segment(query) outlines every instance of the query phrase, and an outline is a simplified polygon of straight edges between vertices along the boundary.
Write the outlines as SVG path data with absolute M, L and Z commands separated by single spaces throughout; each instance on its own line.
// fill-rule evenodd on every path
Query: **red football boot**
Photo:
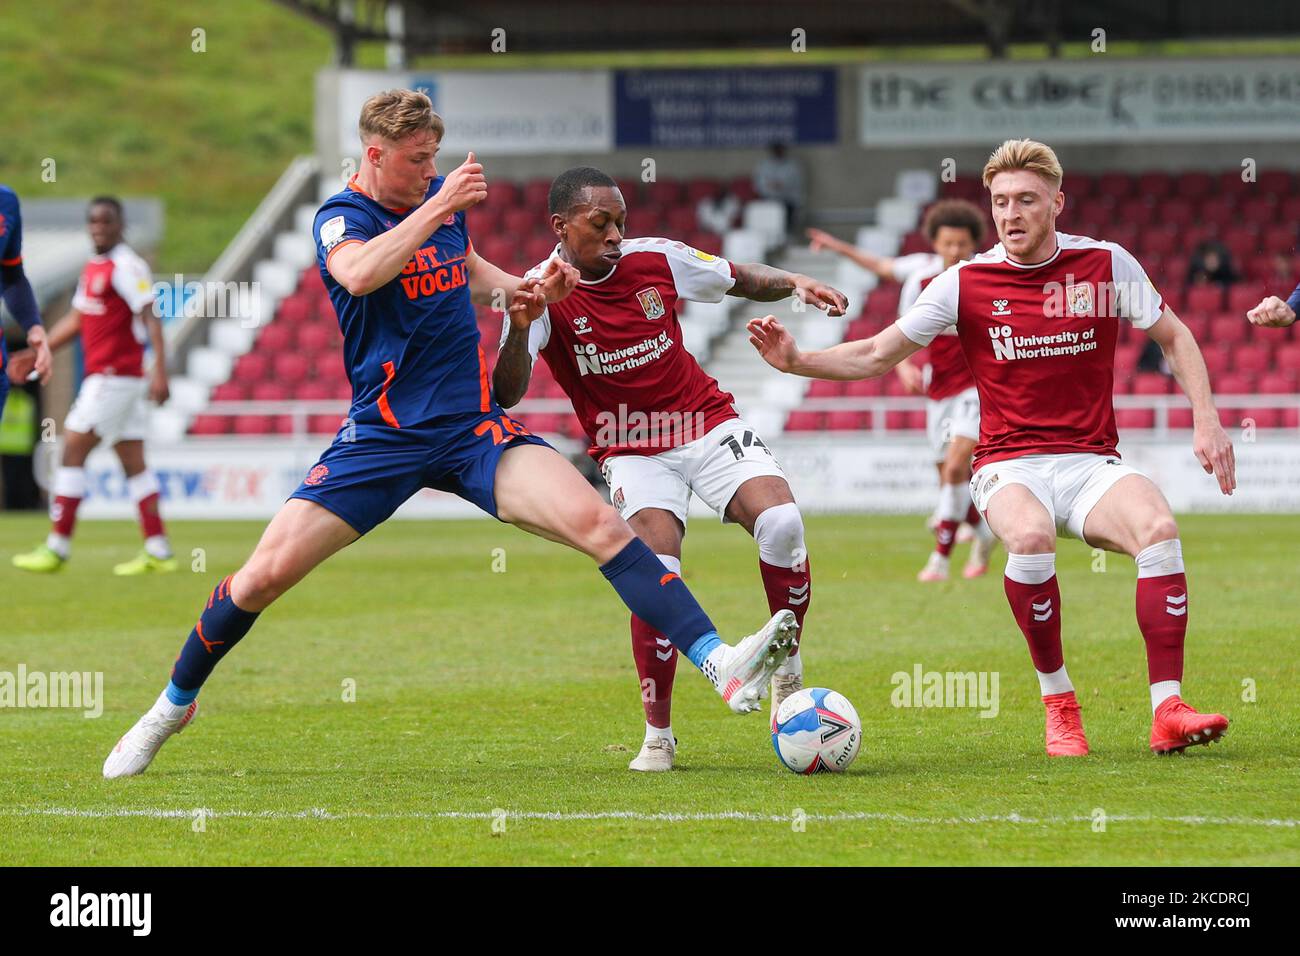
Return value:
M 1089 748 L 1082 724 L 1080 706 L 1073 691 L 1043 696 L 1046 713 L 1046 752 L 1048 756 L 1082 756 L 1089 754 Z
M 1199 714 L 1177 695 L 1172 695 L 1160 704 L 1154 713 L 1150 740 L 1151 751 L 1160 754 L 1180 752 L 1189 746 L 1208 744 L 1223 737 L 1229 724 L 1228 718 L 1219 714 Z

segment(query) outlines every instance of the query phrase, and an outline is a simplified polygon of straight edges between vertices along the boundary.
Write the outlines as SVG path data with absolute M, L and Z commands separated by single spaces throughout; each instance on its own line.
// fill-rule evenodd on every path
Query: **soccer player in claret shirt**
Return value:
M 970 499 L 971 462 L 980 427 L 978 392 L 954 329 L 935 337 L 929 347 L 929 378 L 908 358 L 894 367 L 908 392 L 927 394 L 927 433 L 939 473 L 940 490 L 934 530 L 935 545 L 917 579 L 932 582 L 948 580 L 950 555 L 962 523 L 972 528 L 973 545 L 962 576 L 972 579 L 986 574 L 995 538 Z M 921 227 L 935 251 L 896 257 L 877 256 L 818 230 L 808 230 L 812 250 L 826 248 L 845 256 L 885 280 L 902 282 L 897 315 L 904 315 L 931 280 L 946 269 L 973 256 L 982 246 L 985 228 L 981 210 L 963 199 L 937 201 L 927 212 Z
M 83 348 L 85 377 L 65 421 L 65 439 L 61 463 L 53 478 L 52 525 L 45 543 L 12 559 L 14 566 L 32 573 L 58 572 L 69 559 L 77 509 L 87 491 L 84 461 L 101 440 L 113 447 L 125 471 L 128 490 L 137 506 L 145 546 L 136 558 L 113 567 L 118 576 L 175 571 L 176 565 L 159 511 L 160 486 L 156 475 L 146 467 L 143 443 L 149 422 L 146 398 L 161 405 L 169 396 L 162 325 L 152 308 L 154 296 L 151 274 L 145 262 L 122 240 L 124 223 L 121 204 L 113 197 L 97 197 L 88 206 L 88 229 L 96 252 L 84 268 L 68 314 L 49 331 L 49 348 L 54 351 L 80 337 Z M 145 377 L 143 339 L 147 331 L 155 361 L 151 376 Z
M 1030 140 L 1010 140 L 993 152 L 982 173 L 1001 243 L 935 278 L 899 322 L 870 339 L 845 343 L 821 352 L 801 353 L 791 335 L 771 316 L 750 321 L 751 342 L 769 363 L 785 372 L 830 379 L 876 378 L 954 325 L 981 396 L 981 436 L 975 452 L 972 498 L 1008 551 L 1004 591 L 1027 641 L 1046 708 L 1046 749 L 1052 757 L 1088 753 L 1078 700 L 1064 664 L 1061 640 L 1061 598 L 1055 571 L 1055 547 L 1058 531 L 1101 548 L 1134 556 L 1137 565 L 1136 616 L 1146 647 L 1153 719 L 1149 747 L 1160 754 L 1219 739 L 1229 724 L 1224 715 L 1196 713 L 1180 696 L 1189 601 L 1178 528 L 1160 488 L 1119 458 L 1112 399 L 1114 349 L 1120 321 L 1128 321 L 1156 340 L 1194 410 L 1193 455 L 1228 496 L 1236 486 L 1232 445 L 1219 422 L 1203 358 L 1191 333 L 1162 300 L 1135 259 L 1117 244 L 1056 232 L 1055 223 L 1065 204 L 1060 163 L 1051 148 Z
M 810 602 L 810 571 L 800 513 L 784 475 L 767 446 L 735 410 L 732 399 L 683 346 L 677 304 L 684 300 L 720 302 L 726 294 L 769 302 L 796 295 L 803 301 L 841 316 L 848 302 L 842 294 L 808 277 L 757 264 L 732 263 L 666 238 L 623 239 L 628 209 L 613 179 L 594 167 L 576 167 L 555 178 L 549 194 L 550 223 L 560 242 L 550 258 L 527 275 L 539 275 L 556 259 L 575 266 L 582 276 L 577 288 L 564 300 L 549 305 L 525 292 L 507 313 L 494 380 L 495 393 L 507 408 L 522 399 L 539 353 L 572 401 L 612 495 L 613 504 L 665 565 L 679 574 L 688 507 L 693 491 L 725 521 L 739 523 L 757 540 L 760 571 L 770 611 L 791 610 L 801 625 Z M 675 748 L 669 713 L 677 657 L 667 637 L 635 614 L 630 625 L 647 724 L 642 750 L 629 766 L 635 771 L 671 770 Z M 786 696 L 802 686 L 802 655 L 796 648 L 772 680 L 772 713 Z
M 143 772 L 164 742 L 193 720 L 200 688 L 223 656 L 248 632 L 260 612 L 322 562 L 381 523 L 423 486 L 455 493 L 499 519 L 588 554 L 628 607 L 663 633 L 698 666 L 735 713 L 756 711 L 770 677 L 788 654 L 798 627 L 790 610 L 779 611 L 762 629 L 733 646 L 724 644 L 678 574 L 671 573 L 566 459 L 503 411 L 492 395 L 472 303 L 490 304 L 502 292 L 508 301 L 522 286 L 553 302 L 571 292 L 578 272 L 560 261 L 526 284 L 476 255 L 466 229 L 465 211 L 488 195 L 482 167 L 472 156 L 445 177 L 438 175 L 434 160 L 445 129 L 426 95 L 417 91 L 396 90 L 374 95 L 363 105 L 359 126 L 364 150 L 360 169 L 348 186 L 320 207 L 313 226 L 319 268 L 340 321 L 353 393 L 350 421 L 270 523 L 248 562 L 213 589 L 175 664 L 169 683 L 150 710 L 123 736 L 104 762 L 106 778 Z
M 23 269 L 22 250 L 22 223 L 19 199 L 8 186 L 0 184 L 0 296 L 25 333 L 28 348 L 14 355 L 11 365 L 3 337 L 0 333 L 0 385 L 0 412 L 2 412 L 11 381 L 18 385 L 25 384 L 31 374 L 36 374 L 43 385 L 49 379 L 51 368 L 51 355 L 33 291 Z

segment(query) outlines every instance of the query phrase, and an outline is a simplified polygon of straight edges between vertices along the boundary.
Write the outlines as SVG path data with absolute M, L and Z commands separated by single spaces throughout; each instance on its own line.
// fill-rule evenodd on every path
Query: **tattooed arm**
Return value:
M 848 302 L 843 293 L 808 276 L 784 271 L 764 264 L 733 263 L 735 274 L 735 283 L 727 294 L 752 300 L 767 302 L 780 300 L 794 294 L 802 301 L 815 306 L 834 316 L 844 315 Z

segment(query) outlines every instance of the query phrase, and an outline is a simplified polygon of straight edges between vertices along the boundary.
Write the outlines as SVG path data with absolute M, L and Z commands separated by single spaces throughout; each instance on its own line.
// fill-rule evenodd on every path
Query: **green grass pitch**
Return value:
M 177 523 L 170 530 L 183 558 L 201 548 L 206 570 L 147 579 L 114 579 L 109 567 L 138 548 L 137 530 L 127 523 L 82 523 L 72 564 L 56 577 L 26 577 L 8 566 L 9 555 L 41 539 L 44 519 L 9 516 L 0 521 L 4 601 L 0 671 L 103 671 L 105 707 L 100 719 L 57 709 L 0 709 L 0 864 L 1123 864 L 1300 864 L 1297 802 L 1297 653 L 1295 552 L 1300 516 L 1187 516 L 1181 523 L 1192 596 L 1185 695 L 1198 709 L 1226 711 L 1234 723 L 1225 742 L 1169 759 L 1151 756 L 1144 650 L 1133 618 L 1133 562 L 1111 554 L 1102 573 L 1085 545 L 1062 541 L 1060 564 L 1067 659 L 1094 752 L 1088 758 L 1050 761 L 1042 753 L 1042 710 L 1028 655 L 1002 596 L 1000 552 L 987 579 L 924 587 L 913 580 L 928 548 L 920 517 L 812 517 L 807 522 L 815 595 L 804 635 L 808 684 L 835 687 L 855 704 L 866 728 L 863 751 L 847 774 L 798 777 L 778 766 L 763 715 L 732 716 L 687 661 L 680 664 L 674 714 L 679 770 L 656 776 L 628 772 L 643 726 L 624 610 L 587 559 L 494 522 L 392 522 L 340 554 L 269 610 L 208 683 L 197 723 L 166 745 L 147 775 L 105 782 L 99 770 L 107 750 L 157 694 L 207 592 L 253 547 L 260 523 Z M 692 522 L 685 554 L 686 578 L 725 636 L 752 629 L 767 616 L 752 541 L 738 528 Z M 974 708 L 895 708 L 891 674 L 923 669 L 999 673 L 998 716 L 982 719 Z

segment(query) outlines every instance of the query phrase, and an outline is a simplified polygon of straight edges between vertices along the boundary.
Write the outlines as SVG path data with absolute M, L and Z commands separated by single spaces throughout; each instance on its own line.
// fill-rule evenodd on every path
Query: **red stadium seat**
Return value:
M 523 248 L 525 258 L 530 268 L 534 265 L 538 264 L 549 258 L 556 245 L 556 238 L 552 235 L 545 236 L 534 236 L 528 239 Z
M 1147 409 L 1117 409 L 1115 413 L 1117 427 L 1122 430 L 1143 429 L 1149 429 L 1154 427 L 1155 419 L 1155 412 Z
M 1158 171 L 1150 171 L 1137 176 L 1137 196 L 1152 200 L 1159 200 L 1165 198 L 1173 193 L 1174 181 L 1172 175 L 1166 172 Z
M 1257 184 L 1262 191 L 1278 197 L 1290 196 L 1295 190 L 1295 177 L 1290 171 L 1280 170 L 1269 170 L 1258 173 Z
M 230 420 L 227 416 L 211 415 L 198 415 L 189 429 L 190 435 L 206 436 L 223 435 L 228 433 L 230 426 Z
M 1293 223 L 1300 222 L 1300 195 L 1293 195 L 1282 199 L 1279 204 L 1278 211 L 1278 221 L 1285 223 Z
M 842 394 L 845 382 L 835 381 L 817 379 L 813 381 L 811 386 L 807 394 L 808 398 L 823 398 L 836 397 Z
M 533 179 L 524 184 L 519 198 L 521 207 L 536 217 L 544 216 L 547 208 L 551 181 L 547 179 Z
M 1139 196 L 1130 201 L 1127 201 L 1118 206 L 1113 221 L 1118 224 L 1132 226 L 1141 229 L 1150 228 L 1159 222 L 1156 207 Z
M 1232 372 L 1234 373 L 1220 375 L 1214 382 L 1214 391 L 1224 395 L 1249 395 L 1254 393 L 1253 376 L 1242 372 Z
M 1294 372 L 1274 371 L 1263 375 L 1258 379 L 1257 390 L 1259 394 L 1277 395 L 1282 394 L 1292 394 L 1300 391 L 1300 375 Z
M 1268 292 L 1267 286 L 1257 282 L 1244 281 L 1235 284 L 1229 288 L 1226 309 L 1241 316 L 1241 322 L 1246 323 L 1244 316 L 1247 311 L 1257 305 Z
M 1297 247 L 1297 227 L 1294 222 L 1290 224 L 1269 226 L 1263 230 L 1261 237 L 1263 251 L 1270 255 L 1279 253 L 1288 254 L 1293 254 Z
M 1217 316 L 1210 321 L 1209 341 L 1220 344 L 1227 343 L 1242 343 L 1246 340 L 1250 326 L 1243 317 Z
M 698 250 L 715 255 L 720 255 L 722 247 L 722 237 L 715 233 L 704 231 L 695 231 L 688 236 L 689 245 Z
M 1138 395 L 1162 395 L 1171 393 L 1172 380 L 1159 373 L 1149 372 L 1142 372 L 1134 376 L 1132 393 Z
M 300 327 L 296 344 L 302 352 L 314 352 L 336 347 L 341 347 L 341 337 L 337 329 L 320 323 L 314 323 Z
M 879 286 L 870 293 L 866 304 L 865 313 L 878 318 L 887 318 L 891 320 L 896 317 L 902 288 L 897 284 L 888 284 L 890 285 Z
M 517 242 L 537 231 L 540 213 L 529 207 L 514 207 L 506 210 L 501 219 L 501 228 L 502 234 Z
M 261 351 L 271 353 L 285 350 L 291 348 L 293 343 L 295 326 L 279 322 L 273 322 L 261 330 L 256 339 L 255 347 Z
M 1194 423 L 1192 409 L 1174 408 L 1169 410 L 1168 415 L 1168 427 L 1172 429 L 1188 429 L 1192 428 Z
M 1192 204 L 1189 200 L 1181 198 L 1171 198 L 1164 201 L 1160 206 L 1156 217 L 1157 221 L 1169 227 L 1181 228 L 1191 225 L 1195 218 L 1195 212 Z
M 1184 297 L 1185 307 L 1188 312 L 1213 313 L 1220 311 L 1223 306 L 1224 295 L 1222 287 L 1214 283 L 1202 283 L 1189 288 Z
M 296 352 L 286 352 L 275 355 L 272 362 L 273 374 L 276 379 L 289 386 L 293 386 L 307 378 L 309 370 L 308 360 L 303 354 Z
M 274 429 L 274 423 L 271 416 L 257 415 L 241 415 L 235 417 L 232 430 L 234 434 L 247 436 L 272 434 Z
M 1271 345 L 1260 342 L 1238 345 L 1233 353 L 1232 362 L 1232 367 L 1235 372 L 1259 375 L 1270 370 L 1272 366 Z M 1242 324 L 1246 324 L 1243 318 Z
M 1133 194 L 1135 184 L 1133 178 L 1127 174 L 1116 172 L 1108 172 L 1099 176 L 1096 181 L 1096 191 L 1098 195 L 1107 196 L 1117 199 L 1127 198 Z
M 905 236 L 899 250 L 899 255 L 907 255 L 932 252 L 932 243 L 924 234 L 918 231 L 912 231 Z
M 1083 174 L 1071 173 L 1066 173 L 1062 180 L 1061 191 L 1066 195 L 1067 207 L 1076 206 L 1093 194 L 1094 184 L 1091 177 Z
M 211 391 L 211 400 L 216 401 L 242 401 L 247 399 L 249 393 L 248 382 L 242 380 L 232 380 L 217 386 Z
M 852 411 L 834 411 L 827 414 L 826 419 L 826 429 L 833 431 L 846 431 L 859 430 L 869 427 L 869 413 Z M 867 419 L 867 423 L 863 425 L 863 418 Z
M 313 434 L 336 434 L 342 426 L 342 415 L 315 414 L 308 417 L 308 431 Z
M 870 397 L 882 395 L 884 391 L 884 385 L 880 378 L 849 381 L 843 391 L 843 394 L 853 397 Z
M 1136 367 L 1137 360 L 1141 353 L 1143 347 L 1139 344 L 1117 346 L 1115 352 L 1115 369 L 1126 372 L 1132 372 Z M 1129 326 L 1129 323 L 1122 323 L 1121 327 Z
M 1191 200 L 1201 200 L 1214 191 L 1214 180 L 1209 174 L 1201 172 L 1189 172 L 1177 175 L 1175 182 L 1175 192 L 1180 197 Z
M 1211 227 L 1215 231 L 1226 229 L 1235 223 L 1237 219 L 1233 205 L 1230 200 L 1219 197 L 1215 197 L 1200 203 L 1196 209 L 1196 221 L 1204 226 Z
M 299 384 L 293 393 L 293 398 L 306 401 L 326 401 L 336 398 L 333 387 L 328 383 L 316 380 L 310 380 Z
M 1274 408 L 1247 408 L 1242 411 L 1242 423 L 1243 427 L 1252 422 L 1256 428 L 1275 428 L 1283 425 L 1283 410 Z
M 347 402 L 351 401 L 353 396 L 351 385 L 345 374 L 332 381 L 324 382 L 331 387 L 331 398 Z
M 1208 371 L 1212 378 L 1227 371 L 1231 364 L 1231 357 L 1232 345 L 1227 343 L 1216 343 L 1211 340 L 1201 343 L 1201 349 Z
M 290 397 L 290 390 L 284 383 L 270 380 L 257 382 L 253 384 L 250 394 L 250 398 L 255 401 L 284 401 Z
M 1245 198 L 1246 193 L 1253 192 L 1256 188 L 1256 184 L 1247 182 L 1242 178 L 1243 169 L 1233 169 L 1221 173 L 1217 178 L 1217 191 L 1219 195 Z
M 1180 318 L 1193 334 L 1198 343 L 1203 344 L 1209 339 L 1210 331 L 1210 319 L 1203 315 L 1192 314 L 1188 315 L 1181 315 Z
M 686 194 L 686 186 L 681 180 L 667 178 L 645 184 L 646 195 L 644 199 L 646 203 L 664 207 L 668 207 L 686 204 L 693 208 L 694 204 L 689 203 Z
M 711 178 L 697 178 L 689 181 L 686 185 L 684 201 L 694 207 L 702 200 L 714 196 L 718 190 L 719 181 Z
M 1149 256 L 1164 256 L 1173 254 L 1178 247 L 1181 239 L 1173 228 L 1148 228 L 1140 234 L 1139 250 L 1143 258 L 1143 265 L 1150 272 L 1156 270 L 1146 261 Z
M 241 356 L 236 362 L 234 370 L 233 377 L 245 381 L 252 381 L 266 378 L 270 371 L 270 356 L 254 351 Z
M 1238 207 L 1238 218 L 1242 223 L 1258 227 L 1266 226 L 1276 222 L 1276 210 L 1277 202 L 1274 196 L 1266 195 L 1262 196 L 1253 196 L 1243 201 Z
M 314 305 L 315 299 L 304 294 L 295 293 L 282 300 L 277 311 L 277 318 L 281 321 L 289 323 L 302 322 L 311 317 L 316 311 Z
M 810 411 L 792 411 L 786 423 L 786 431 L 817 431 L 823 428 L 823 413 Z
M 675 239 L 695 231 L 698 227 L 696 212 L 693 207 L 686 205 L 679 205 L 666 210 L 664 221 L 668 236 Z
M 746 176 L 734 179 L 730 182 L 729 187 L 731 191 L 739 198 L 742 204 L 759 198 L 750 177 Z

